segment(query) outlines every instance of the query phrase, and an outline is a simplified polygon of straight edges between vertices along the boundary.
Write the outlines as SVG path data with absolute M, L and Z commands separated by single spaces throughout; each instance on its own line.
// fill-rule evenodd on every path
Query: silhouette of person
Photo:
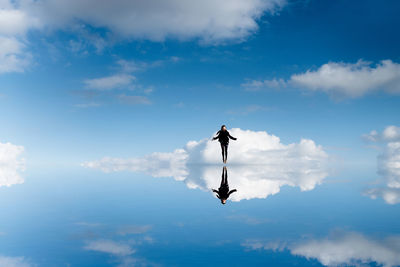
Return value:
M 212 138 L 212 140 L 214 140 L 218 139 L 221 145 L 222 153 L 222 157 L 223 163 L 226 163 L 227 161 L 228 151 L 229 139 L 236 140 L 238 139 L 236 138 L 231 136 L 229 132 L 227 130 L 225 125 L 222 125 L 220 130 L 217 132 L 217 136 Z
M 220 186 L 218 190 L 213 189 L 211 190 L 217 194 L 216 196 L 221 200 L 221 204 L 226 204 L 226 200 L 228 199 L 231 194 L 237 191 L 236 189 L 230 190 L 229 189 L 228 179 L 227 170 L 226 166 L 224 166 L 222 171 L 222 175 L 221 182 Z

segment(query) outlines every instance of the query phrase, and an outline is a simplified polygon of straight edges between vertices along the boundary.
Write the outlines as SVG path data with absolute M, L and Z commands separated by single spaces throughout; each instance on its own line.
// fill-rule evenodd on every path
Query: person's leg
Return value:
M 225 166 L 224 169 L 223 175 L 224 183 L 225 184 L 227 184 L 227 170 Z
M 224 181 L 224 173 L 225 169 L 223 168 L 222 176 L 221 177 L 221 181 L 220 188 L 223 187 Z
M 225 155 L 224 152 L 225 154 L 224 146 L 221 142 L 222 157 L 223 163 L 225 160 Z
M 228 155 L 228 145 L 227 144 L 224 146 L 225 150 L 225 163 L 226 163 Z

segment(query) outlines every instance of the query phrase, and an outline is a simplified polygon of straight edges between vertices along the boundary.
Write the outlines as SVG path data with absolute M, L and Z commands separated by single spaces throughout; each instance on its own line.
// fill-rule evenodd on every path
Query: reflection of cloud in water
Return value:
M 305 257 L 308 259 L 316 259 L 322 264 L 326 266 L 355 266 L 364 265 L 370 263 L 376 263 L 385 266 L 395 266 L 400 265 L 400 236 L 390 236 L 384 239 L 373 239 L 365 236 L 359 233 L 346 233 L 337 235 L 333 238 L 311 240 L 292 244 L 288 244 L 280 242 L 265 242 L 258 240 L 247 240 L 241 245 L 249 249 L 254 250 L 265 249 L 263 250 L 282 251 L 286 249 L 290 250 L 291 254 Z
M 37 266 L 32 264 L 31 264 L 29 260 L 28 260 L 23 257 L 15 257 L 1 256 L 0 254 L 0 266 L 7 267 L 26 267 Z
M 366 191 L 367 195 L 374 199 L 381 197 L 389 204 L 395 204 L 400 202 L 400 128 L 395 126 L 389 126 L 381 133 L 373 131 L 369 134 L 364 136 L 365 139 L 375 142 L 381 142 L 385 143 L 385 147 L 383 153 L 378 156 L 378 171 L 382 178 L 383 185 L 379 187 L 373 188 Z
M 278 193 L 281 187 L 286 185 L 299 187 L 302 191 L 314 189 L 316 185 L 320 184 L 327 175 L 325 163 L 328 157 L 321 147 L 316 145 L 312 140 L 303 139 L 298 143 L 286 145 L 282 144 L 279 138 L 264 132 L 256 132 L 248 130 L 233 129 L 229 132 L 239 140 L 230 144 L 228 160 L 230 165 L 228 169 L 228 179 L 231 187 L 239 190 L 230 197 L 234 201 L 239 201 L 243 199 L 262 198 Z M 172 177 L 177 180 L 185 182 L 189 188 L 199 188 L 205 190 L 218 187 L 221 177 L 221 167 L 213 164 L 221 163 L 221 153 L 219 144 L 208 139 L 197 142 L 193 141 L 189 142 L 184 149 L 178 149 L 171 153 L 153 153 L 141 158 L 124 159 L 116 158 L 104 158 L 100 160 L 82 163 L 86 167 L 99 169 L 105 172 L 122 171 L 126 170 L 136 172 L 142 172 L 155 177 Z
M 24 150 L 23 146 L 17 146 L 10 143 L 0 143 L 0 186 L 10 186 L 16 184 L 22 184 L 25 180 L 20 176 L 19 172 L 24 170 L 25 168 L 24 160 L 19 158 Z

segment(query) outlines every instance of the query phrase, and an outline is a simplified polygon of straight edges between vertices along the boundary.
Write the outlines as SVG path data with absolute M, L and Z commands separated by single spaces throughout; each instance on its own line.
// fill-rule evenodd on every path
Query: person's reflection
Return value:
M 222 204 L 226 204 L 226 201 L 232 193 L 236 192 L 238 190 L 234 189 L 229 191 L 229 187 L 227 174 L 227 170 L 226 166 L 224 166 L 222 171 L 222 175 L 221 182 L 220 186 L 218 190 L 213 189 L 211 190 L 217 194 L 216 196 L 220 199 Z

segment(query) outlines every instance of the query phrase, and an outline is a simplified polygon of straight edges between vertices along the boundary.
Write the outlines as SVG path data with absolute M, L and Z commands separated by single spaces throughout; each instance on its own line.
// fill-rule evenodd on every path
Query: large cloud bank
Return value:
M 24 150 L 23 146 L 17 146 L 10 143 L 0 143 L 0 186 L 10 186 L 16 184 L 20 184 L 24 182 L 24 179 L 20 176 L 20 172 L 24 170 L 25 166 L 24 160 L 20 158 L 21 155 Z
M 239 140 L 230 143 L 229 154 L 228 180 L 231 188 L 237 188 L 237 192 L 231 195 L 232 201 L 239 201 L 243 199 L 262 198 L 278 193 L 281 187 L 286 185 L 299 187 L 303 191 L 314 189 L 316 185 L 320 184 L 327 175 L 326 163 L 328 156 L 323 149 L 311 140 L 303 139 L 298 143 L 286 145 L 281 143 L 279 138 L 262 131 L 257 132 L 248 130 L 243 130 L 236 128 L 229 132 Z M 142 172 L 154 177 L 172 177 L 177 180 L 182 181 L 190 188 L 199 188 L 205 190 L 218 187 L 220 182 L 222 169 L 220 165 L 215 165 L 221 163 L 221 153 L 219 143 L 208 139 L 188 142 L 184 149 L 178 149 L 170 153 L 155 153 L 139 158 L 124 159 L 106 157 L 100 160 L 85 162 L 82 166 L 101 170 L 105 172 L 124 171 Z
M 290 250 L 291 254 L 305 257 L 308 259 L 316 259 L 322 264 L 326 266 L 356 266 L 374 263 L 385 266 L 396 266 L 400 265 L 400 236 L 390 236 L 385 239 L 376 240 L 365 236 L 359 233 L 346 233 L 335 238 L 331 238 L 311 240 L 304 242 L 300 242 L 296 244 L 282 244 L 275 242 L 264 242 L 257 240 L 248 240 L 241 245 L 249 249 L 261 249 L 279 251 L 286 249 Z
M 98 49 L 104 47 L 106 41 L 96 33 L 90 32 L 90 28 L 100 28 L 123 39 L 129 38 L 144 39 L 155 41 L 163 41 L 167 38 L 174 38 L 179 40 L 198 39 L 205 43 L 214 44 L 230 40 L 241 41 L 259 29 L 257 21 L 266 13 L 274 14 L 286 5 L 286 0 L 205 0 L 201 1 L 177 0 L 134 0 L 130 1 L 122 0 L 109 1 L 105 0 L 0 0 L 0 73 L 8 72 L 23 71 L 29 64 L 31 56 L 26 48 L 27 32 L 34 30 L 56 30 L 60 29 L 72 31 L 87 39 Z M 75 45 L 80 44 L 72 40 L 70 44 Z
M 383 143 L 384 146 L 383 153 L 379 155 L 377 159 L 378 163 L 378 172 L 382 178 L 382 185 L 379 187 L 373 188 L 366 191 L 367 195 L 374 199 L 381 196 L 388 204 L 395 204 L 400 202 L 400 128 L 395 126 L 387 126 L 381 134 L 376 131 L 371 131 L 371 133 L 363 136 L 366 140 Z
M 276 79 L 260 81 L 254 80 L 241 85 L 249 91 L 256 91 L 264 89 L 277 88 L 285 87 L 289 85 L 313 91 L 321 91 L 334 96 L 355 98 L 360 97 L 368 93 L 378 91 L 382 91 L 390 93 L 400 93 L 400 64 L 389 60 L 383 60 L 376 64 L 360 60 L 355 63 L 331 62 L 322 65 L 316 70 L 308 70 L 303 73 L 293 74 L 289 80 Z

